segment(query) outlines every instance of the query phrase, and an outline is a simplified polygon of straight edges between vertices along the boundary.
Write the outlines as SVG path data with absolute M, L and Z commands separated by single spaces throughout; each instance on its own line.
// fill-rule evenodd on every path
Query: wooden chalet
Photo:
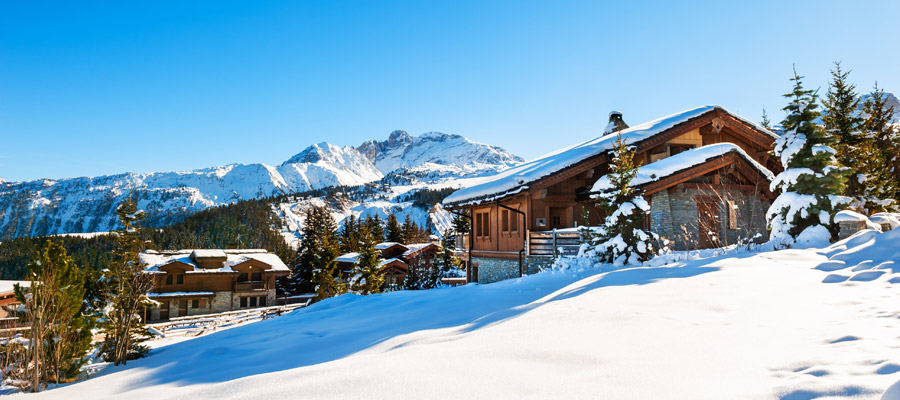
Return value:
M 198 249 L 196 250 L 158 251 L 149 250 L 140 254 L 146 273 L 152 274 L 153 286 L 149 295 L 158 305 L 146 311 L 145 318 L 149 321 L 165 320 L 175 317 L 214 313 L 273 305 L 276 293 L 275 278 L 288 275 L 291 271 L 275 254 L 259 249 L 240 250 Z
M 468 238 L 468 281 L 493 282 L 527 273 L 549 263 L 555 254 L 575 251 L 578 243 L 578 226 L 599 224 L 604 215 L 592 197 L 596 193 L 598 181 L 609 172 L 610 152 L 619 134 L 627 144 L 636 147 L 636 161 L 642 165 L 638 177 L 632 184 L 639 187 L 651 207 L 647 227 L 670 241 L 676 249 L 704 248 L 736 243 L 766 232 L 764 213 L 774 196 L 768 191 L 773 171 L 781 167 L 770 153 L 777 135 L 718 106 L 703 106 L 629 128 L 618 111 L 611 113 L 609 126 L 603 136 L 552 153 L 504 171 L 477 185 L 459 190 L 443 200 L 443 207 L 471 219 L 471 231 Z
M 404 244 L 393 242 L 384 242 L 376 245 L 376 249 L 380 251 L 380 257 L 379 272 L 385 277 L 383 290 L 397 290 L 401 289 L 411 268 L 426 268 L 431 266 L 439 248 L 435 243 L 426 243 Z M 356 265 L 359 254 L 354 252 L 339 256 L 336 260 L 342 276 L 346 281 L 352 276 L 352 272 Z

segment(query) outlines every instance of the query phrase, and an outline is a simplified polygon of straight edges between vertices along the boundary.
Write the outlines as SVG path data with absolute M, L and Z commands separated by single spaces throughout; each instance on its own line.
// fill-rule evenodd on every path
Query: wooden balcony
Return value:
M 529 231 L 528 238 L 528 255 L 537 256 L 553 256 L 557 255 L 572 256 L 576 255 L 580 246 L 581 234 L 582 233 L 568 229 L 564 231 L 551 230 L 553 231 Z
M 264 292 L 268 290 L 268 281 L 245 281 L 243 282 L 236 282 L 234 286 L 234 292 Z

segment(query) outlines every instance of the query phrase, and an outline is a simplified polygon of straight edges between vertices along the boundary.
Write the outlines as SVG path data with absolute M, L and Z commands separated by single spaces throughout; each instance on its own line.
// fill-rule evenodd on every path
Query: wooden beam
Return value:
M 718 169 L 728 165 L 735 161 L 730 156 L 735 153 L 729 153 L 724 156 L 690 168 L 658 181 L 652 182 L 642 186 L 643 194 L 650 195 L 666 188 Z

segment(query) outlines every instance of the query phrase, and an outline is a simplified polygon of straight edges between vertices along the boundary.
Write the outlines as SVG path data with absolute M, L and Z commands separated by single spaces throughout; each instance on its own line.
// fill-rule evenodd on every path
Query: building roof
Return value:
M 456 191 L 443 201 L 443 205 L 458 206 L 494 200 L 526 190 L 529 184 L 595 156 L 603 154 L 612 149 L 619 133 L 626 144 L 635 144 L 660 134 L 676 126 L 715 111 L 720 111 L 746 124 L 762 134 L 775 139 L 777 135 L 717 105 L 709 105 L 691 109 L 612 133 L 572 146 L 558 150 L 533 160 L 501 172 L 476 185 Z
M 382 242 L 377 244 L 376 243 L 375 248 L 378 250 L 384 250 L 390 248 L 390 247 L 399 246 L 406 248 L 407 248 L 407 246 L 401 243 L 395 242 Z
M 402 257 L 406 259 L 416 255 L 420 252 L 432 246 L 437 247 L 434 243 L 418 243 L 406 245 L 408 249 L 407 251 L 403 253 Z
M 688 150 L 649 164 L 640 167 L 630 185 L 636 187 L 660 180 L 676 174 L 692 167 L 729 154 L 736 154 L 747 162 L 770 182 L 775 178 L 774 174 L 751 157 L 737 145 L 730 143 L 717 143 Z M 591 192 L 598 192 L 612 187 L 607 174 L 597 180 L 592 187 Z
M 270 271 L 287 272 L 291 271 L 278 256 L 263 249 L 242 249 L 238 250 L 226 249 L 218 249 L 212 250 L 223 256 L 213 258 L 226 258 L 221 268 L 200 268 L 193 260 L 191 255 L 198 251 L 205 252 L 210 249 L 185 249 L 172 251 L 159 251 L 149 250 L 140 254 L 140 260 L 146 265 L 145 272 L 158 272 L 160 267 L 175 262 L 179 262 L 195 266 L 194 270 L 185 273 L 193 273 L 236 272 L 231 267 L 251 259 L 255 259 L 271 266 Z
M 226 258 L 227 256 L 224 250 L 218 249 L 194 249 L 191 254 L 193 258 Z
M 355 252 L 350 252 L 352 253 L 347 253 L 339 256 L 336 259 L 337 262 L 356 263 L 359 257 L 359 253 Z
M 18 284 L 23 287 L 30 287 L 30 281 L 5 280 L 0 280 L 0 294 L 5 294 L 14 292 L 14 284 Z

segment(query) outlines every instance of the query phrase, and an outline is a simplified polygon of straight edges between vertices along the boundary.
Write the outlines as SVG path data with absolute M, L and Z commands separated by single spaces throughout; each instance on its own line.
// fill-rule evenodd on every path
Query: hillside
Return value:
M 895 300 L 900 293 L 900 254 L 896 250 L 900 229 L 886 233 L 867 231 L 825 249 L 743 252 L 697 259 L 697 254 L 679 253 L 655 260 L 643 267 L 614 270 L 592 268 L 552 271 L 489 285 L 473 285 L 439 290 L 397 292 L 368 296 L 342 295 L 281 317 L 157 348 L 148 358 L 129 362 L 126 367 L 108 367 L 94 378 L 32 396 L 40 399 L 105 398 L 154 399 L 402 398 L 771 399 L 878 399 L 883 391 L 900 378 L 900 345 L 896 342 L 900 324 Z
M 260 164 L 235 164 L 183 172 L 131 173 L 104 176 L 22 182 L 0 182 L 0 239 L 68 233 L 108 231 L 118 228 L 114 210 L 124 197 L 133 194 L 141 207 L 149 212 L 148 226 L 164 226 L 177 222 L 200 210 L 244 200 L 298 193 L 335 186 L 357 186 L 382 180 L 389 185 L 398 180 L 431 183 L 491 174 L 523 160 L 499 147 L 473 142 L 459 135 L 427 133 L 417 137 L 398 130 L 385 142 L 368 141 L 358 148 L 336 146 L 326 143 L 312 145 L 277 167 Z

